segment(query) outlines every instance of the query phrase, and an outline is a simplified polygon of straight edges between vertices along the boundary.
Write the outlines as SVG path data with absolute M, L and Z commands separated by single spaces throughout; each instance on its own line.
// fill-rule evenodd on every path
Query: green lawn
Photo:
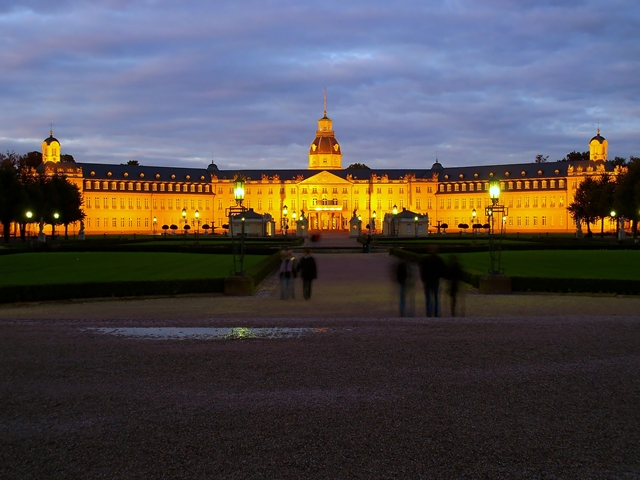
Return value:
M 626 280 L 640 280 L 640 251 L 630 250 L 607 251 L 603 250 L 577 251 L 533 250 L 531 251 L 508 251 L 502 253 L 502 265 L 507 275 L 516 276 L 563 278 L 619 279 Z M 474 273 L 487 273 L 489 266 L 489 252 L 460 254 L 456 255 L 466 269 Z
M 9 285 L 22 285 L 70 283 L 105 281 L 171 280 L 176 279 L 220 278 L 228 276 L 233 267 L 233 255 L 190 254 L 176 253 L 91 252 L 83 253 L 57 253 L 30 253 L 0 256 L 0 286 Z M 244 262 L 245 270 L 249 270 L 267 256 L 259 255 L 247 255 Z

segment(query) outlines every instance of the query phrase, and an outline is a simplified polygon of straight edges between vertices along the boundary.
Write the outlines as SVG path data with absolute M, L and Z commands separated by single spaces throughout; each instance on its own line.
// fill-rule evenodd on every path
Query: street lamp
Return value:
M 197 208 L 195 212 L 195 217 L 197 224 L 196 237 L 196 241 L 199 231 L 200 224 L 199 215 L 199 211 Z
M 415 224 L 415 236 L 418 237 L 418 218 L 417 214 L 414 218 Z
M 296 233 L 297 231 L 297 225 L 296 223 L 297 215 L 295 211 L 292 212 L 292 217 L 293 223 L 296 228 Z
M 489 185 L 490 185 L 489 190 L 490 197 L 493 205 L 497 205 L 500 195 L 500 182 L 497 180 L 492 180 Z
M 283 216 L 282 227 L 283 234 L 286 236 L 287 235 L 288 225 L 287 220 L 288 208 L 286 204 L 283 207 L 282 212 Z
M 58 215 L 60 214 L 56 212 L 53 214 L 54 220 L 54 221 L 52 225 L 52 239 L 55 238 L 55 228 L 60 215 Z
M 494 179 L 489 182 L 489 194 L 492 204 L 492 205 L 485 208 L 486 215 L 489 219 L 490 231 L 489 236 L 490 269 L 489 273 L 492 275 L 500 274 L 500 264 L 501 250 L 500 245 L 497 245 L 495 235 L 495 215 L 496 213 L 500 215 L 500 232 L 502 233 L 507 213 L 507 209 L 502 205 L 498 204 L 500 196 L 500 182 L 498 179 Z
M 244 215 L 245 209 L 242 205 L 245 195 L 245 179 L 240 175 L 236 175 L 233 184 L 234 199 L 236 203 L 236 207 L 230 207 L 228 211 L 229 217 L 229 227 L 232 237 L 233 256 L 234 268 L 231 274 L 239 276 L 244 276 L 244 246 L 245 224 L 245 217 Z M 241 229 L 240 236 L 234 235 L 234 219 L 236 219 L 240 216 L 241 224 Z
M 614 222 L 615 220 L 615 232 L 617 235 L 618 229 L 618 220 L 616 215 L 617 215 L 615 210 L 613 210 L 609 213 Z
M 156 235 L 157 219 L 157 218 L 155 215 L 153 218 L 153 232 L 154 236 Z
M 475 208 L 473 208 L 471 213 L 472 217 L 472 230 L 474 234 L 476 233 L 476 229 L 475 226 L 477 223 L 476 216 L 477 218 L 477 212 Z
M 237 206 L 241 206 L 245 196 L 245 180 L 239 174 L 234 180 L 233 184 L 234 198 L 236 202 Z
M 375 225 L 377 214 L 375 210 L 374 210 L 372 214 L 372 222 L 373 234 L 375 234 L 375 229 L 376 231 Z

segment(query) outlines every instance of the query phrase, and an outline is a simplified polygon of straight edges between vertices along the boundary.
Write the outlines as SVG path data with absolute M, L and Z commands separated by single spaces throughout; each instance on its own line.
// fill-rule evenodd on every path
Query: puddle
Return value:
M 209 340 L 263 338 L 270 339 L 295 338 L 318 333 L 326 333 L 328 328 L 290 328 L 286 327 L 252 328 L 241 327 L 227 328 L 185 327 L 123 327 L 121 328 L 88 328 L 84 330 L 103 334 L 145 339 L 167 340 L 172 339 L 198 339 Z

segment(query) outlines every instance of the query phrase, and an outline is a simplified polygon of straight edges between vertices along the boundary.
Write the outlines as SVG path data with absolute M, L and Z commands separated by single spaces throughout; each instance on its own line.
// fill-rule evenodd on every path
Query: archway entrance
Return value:
M 310 231 L 325 232 L 348 232 L 349 229 L 347 216 L 341 211 L 317 211 L 308 213 Z

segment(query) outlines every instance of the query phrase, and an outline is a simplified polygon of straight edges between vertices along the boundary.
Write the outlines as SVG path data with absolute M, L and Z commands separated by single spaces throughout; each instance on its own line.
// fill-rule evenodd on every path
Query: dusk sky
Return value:
M 38 151 L 52 121 L 63 152 L 73 155 L 78 162 L 122 163 L 135 158 L 143 165 L 206 167 L 213 159 L 220 168 L 307 168 L 308 151 L 323 110 L 323 87 L 327 87 L 328 111 L 343 152 L 343 167 L 358 161 L 377 168 L 404 167 L 429 168 L 437 156 L 444 166 L 531 162 L 540 153 L 554 161 L 572 150 L 585 151 L 598 126 L 609 142 L 609 156 L 640 156 L 640 1 L 582 0 L 320 1 L 315 2 L 260 0 L 240 1 L 0 0 L 0 151 Z

